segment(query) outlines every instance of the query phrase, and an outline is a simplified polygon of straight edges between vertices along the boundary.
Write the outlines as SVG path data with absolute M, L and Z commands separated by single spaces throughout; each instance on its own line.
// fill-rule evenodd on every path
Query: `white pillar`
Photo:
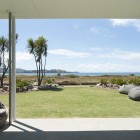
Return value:
M 12 110 L 11 103 L 12 105 L 11 98 L 11 50 L 12 42 L 11 44 L 12 36 L 11 38 L 12 34 L 11 35 L 12 31 L 12 14 L 13 13 L 9 12 L 9 123 L 11 126 L 12 122 Z
M 10 11 L 9 13 L 9 122 L 10 126 L 12 123 L 16 118 L 16 56 L 15 45 L 16 39 L 15 24 L 15 17 L 11 15 L 13 14 Z
M 15 121 L 16 117 L 16 38 L 15 23 L 15 16 L 12 16 L 12 65 L 11 74 L 12 72 L 11 79 L 11 103 L 12 113 L 11 111 L 12 115 L 11 113 L 12 121 Z

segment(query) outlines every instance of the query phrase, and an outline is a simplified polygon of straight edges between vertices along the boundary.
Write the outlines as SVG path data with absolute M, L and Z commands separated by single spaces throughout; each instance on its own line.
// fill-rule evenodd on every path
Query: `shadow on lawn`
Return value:
M 44 90 L 39 90 L 42 91 L 53 91 L 58 92 L 63 90 L 63 88 L 53 88 L 55 89 L 51 88 L 50 89 Z
M 27 124 L 17 121 L 15 121 L 15 124 L 11 126 L 15 128 L 17 128 L 21 131 L 10 131 L 0 132 L 0 140 L 16 140 L 14 139 L 21 140 L 139 140 L 140 136 L 140 130 L 120 130 L 112 131 L 114 130 L 102 131 L 44 131 L 38 128 L 36 128 Z M 30 130 L 30 131 L 28 130 L 29 128 Z

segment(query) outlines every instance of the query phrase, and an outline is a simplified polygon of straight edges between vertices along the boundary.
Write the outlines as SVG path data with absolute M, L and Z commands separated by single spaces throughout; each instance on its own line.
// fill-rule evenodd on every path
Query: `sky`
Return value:
M 28 53 L 27 48 L 27 40 L 30 38 L 36 39 L 40 36 L 44 36 L 48 41 L 48 49 L 47 62 L 46 69 L 61 69 L 69 71 L 88 72 L 140 72 L 140 20 L 134 19 L 45 19 L 37 20 L 33 19 L 27 20 L 16 20 L 16 31 L 19 35 L 18 40 L 16 46 L 16 67 L 29 70 L 36 69 L 34 59 L 34 57 Z M 0 36 L 8 37 L 8 20 L 0 20 Z

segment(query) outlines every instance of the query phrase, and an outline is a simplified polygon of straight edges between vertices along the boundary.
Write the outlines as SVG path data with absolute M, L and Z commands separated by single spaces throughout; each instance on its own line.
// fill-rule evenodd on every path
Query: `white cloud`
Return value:
M 115 72 L 119 71 L 122 71 L 124 67 L 124 65 L 120 64 L 109 63 L 106 63 L 102 64 L 82 64 L 78 65 L 78 69 L 79 67 L 80 71 L 89 72 L 110 72 L 117 71 Z
M 91 27 L 90 30 L 91 32 L 98 33 L 102 33 L 103 31 L 101 28 L 97 27 Z
M 140 20 L 136 19 L 110 19 L 111 22 L 113 26 L 131 26 L 135 28 L 139 31 L 140 31 Z
M 94 48 L 89 48 L 93 51 L 102 51 L 110 49 L 109 48 L 97 47 L 92 47 Z
M 140 59 L 140 52 L 133 52 L 118 50 L 113 50 L 113 51 L 108 53 L 100 54 L 98 56 L 103 58 L 107 58 L 114 59 L 112 58 L 118 59 L 129 60 Z
M 16 55 L 16 60 L 19 61 L 25 61 L 33 59 L 33 55 L 30 54 L 26 52 L 17 52 Z
M 78 23 L 75 23 L 73 26 L 74 29 L 78 29 L 80 27 Z
M 81 72 L 136 72 L 140 70 L 140 66 L 138 65 L 129 64 L 113 63 L 107 62 L 109 63 L 103 63 L 105 64 L 100 63 L 96 64 L 90 64 L 92 63 L 88 64 L 82 64 L 78 65 L 78 71 Z
M 51 54 L 64 56 L 71 57 L 77 57 L 82 58 L 83 57 L 87 57 L 91 54 L 88 53 L 76 51 L 74 51 L 63 49 L 56 49 L 54 50 L 49 50 L 48 53 Z
M 112 38 L 113 36 L 114 38 L 114 35 L 110 33 L 110 32 L 107 28 L 95 27 L 91 27 L 90 30 L 90 32 L 97 34 L 103 35 L 103 36 Z
M 134 24 L 136 20 L 134 19 L 110 19 L 110 21 L 111 21 L 113 26 L 126 26 Z

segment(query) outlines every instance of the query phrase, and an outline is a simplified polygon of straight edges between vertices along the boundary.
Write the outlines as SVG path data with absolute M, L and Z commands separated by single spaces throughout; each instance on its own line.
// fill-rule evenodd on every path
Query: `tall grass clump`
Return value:
M 65 77 L 71 78 L 75 78 L 80 77 L 78 75 L 70 74 L 66 75 L 63 76 Z
M 107 79 L 101 79 L 100 81 L 101 85 L 107 85 L 108 81 Z
M 134 78 L 132 78 L 128 80 L 128 83 L 131 84 L 138 85 L 136 86 L 140 85 L 140 78 L 136 77 Z
M 122 78 L 116 78 L 116 81 L 115 79 L 111 80 L 114 82 L 111 84 L 116 84 L 122 86 L 122 85 L 127 84 L 127 80 Z
M 118 79 L 114 78 L 110 80 L 111 84 L 117 84 L 117 80 Z

